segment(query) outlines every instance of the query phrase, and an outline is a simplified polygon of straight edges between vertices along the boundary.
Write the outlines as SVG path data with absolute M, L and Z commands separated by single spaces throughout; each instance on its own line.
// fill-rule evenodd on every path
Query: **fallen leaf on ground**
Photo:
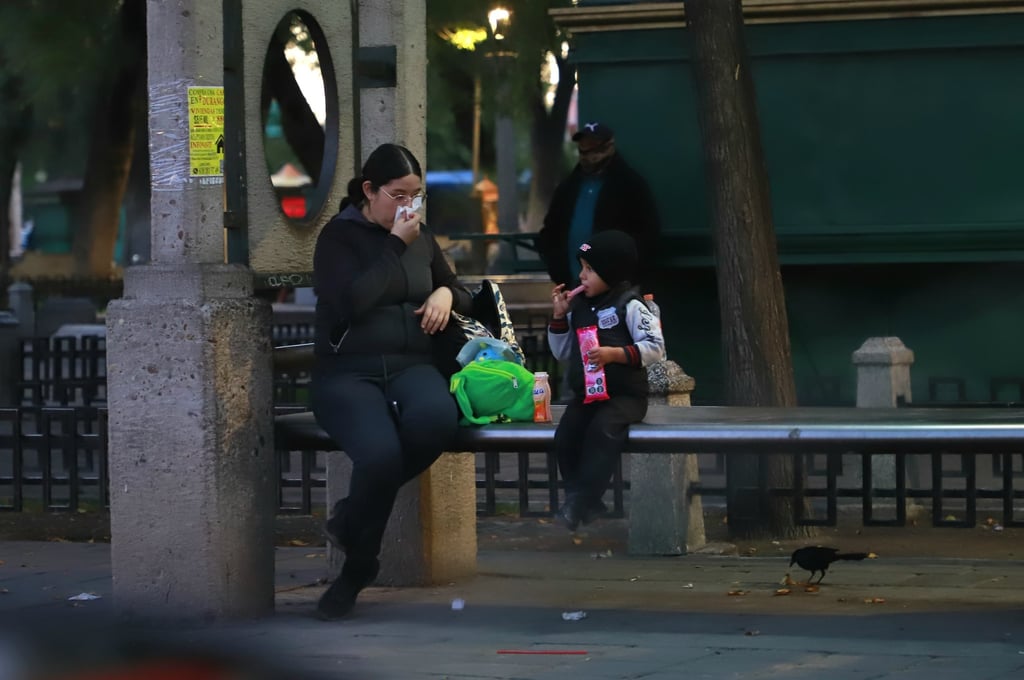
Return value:
M 786 573 L 784 579 L 780 583 L 785 586 L 798 585 L 791 577 L 789 573 Z
M 293 539 L 287 542 L 289 546 L 298 547 L 304 547 L 309 545 L 309 542 L 299 539 Z
M 867 604 L 885 604 L 886 600 L 880 597 L 874 597 L 863 600 Z
M 732 590 L 727 592 L 728 597 L 729 596 L 742 596 L 746 595 L 749 591 L 741 590 Z
M 870 559 L 874 559 L 878 557 L 877 553 L 871 552 L 866 556 Z
M 577 545 L 581 545 L 583 541 L 583 539 L 577 536 L 573 536 L 572 539 L 573 544 Z
M 815 584 L 814 585 L 808 584 L 804 588 L 804 592 L 815 593 L 820 591 L 820 586 Z
M 777 589 L 774 593 L 775 596 L 780 596 L 789 595 L 791 592 L 791 590 L 787 588 L 779 588 L 781 589 Z

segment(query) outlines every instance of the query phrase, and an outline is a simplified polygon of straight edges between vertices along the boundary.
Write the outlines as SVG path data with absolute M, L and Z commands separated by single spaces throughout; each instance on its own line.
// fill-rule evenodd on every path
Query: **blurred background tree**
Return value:
M 518 167 L 531 169 L 530 197 L 526 213 L 526 231 L 538 230 L 555 187 L 568 168 L 565 128 L 577 77 L 568 62 L 567 39 L 548 14 L 550 8 L 570 6 L 569 0 L 513 0 L 499 4 L 511 13 L 507 33 L 502 41 L 496 41 L 489 30 L 487 15 L 498 5 L 492 0 L 427 0 L 428 46 L 428 163 L 432 169 L 460 169 L 473 165 L 474 83 L 480 82 L 480 169 L 495 170 L 494 123 L 497 116 L 499 88 L 505 86 L 508 109 L 501 112 L 511 115 L 519 133 Z M 503 69 L 499 77 L 495 54 L 514 54 L 513 68 Z
M 0 196 L 10 196 L 13 163 L 21 162 L 26 190 L 49 181 L 84 177 L 81 197 L 74 219 L 75 272 L 108 277 L 133 148 L 135 119 L 132 112 L 144 105 L 145 37 L 144 0 L 98 0 L 69 3 L 58 0 L 23 0 L 0 4 L 0 62 L 5 90 L 15 94 L 0 101 L 0 119 L 6 132 L 15 136 L 0 149 Z

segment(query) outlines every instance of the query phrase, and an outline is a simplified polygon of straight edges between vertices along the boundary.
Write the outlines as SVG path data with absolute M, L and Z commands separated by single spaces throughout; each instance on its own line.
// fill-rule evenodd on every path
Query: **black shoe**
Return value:
M 570 531 L 576 531 L 584 517 L 583 505 L 579 496 L 574 494 L 570 494 L 563 505 L 556 514 Z
M 321 597 L 317 605 L 316 614 L 320 619 L 327 621 L 341 618 L 350 613 L 354 606 L 359 593 L 374 581 L 379 571 L 379 561 L 375 558 L 354 559 L 349 556 L 345 562 L 340 575 Z

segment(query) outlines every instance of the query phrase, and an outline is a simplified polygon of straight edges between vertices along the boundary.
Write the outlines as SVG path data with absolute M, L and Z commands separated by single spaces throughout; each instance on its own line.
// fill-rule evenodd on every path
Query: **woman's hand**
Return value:
M 421 327 L 425 333 L 432 335 L 445 328 L 450 318 L 453 301 L 453 292 L 446 285 L 436 289 L 414 313 L 421 316 Z
M 565 284 L 559 284 L 552 290 L 552 314 L 553 318 L 560 319 L 564 318 L 568 312 L 569 306 L 568 296 L 565 290 Z
M 411 210 L 405 210 L 400 213 L 396 213 L 396 218 L 393 223 L 391 233 L 397 236 L 408 245 L 412 243 L 420 234 L 420 217 L 419 213 Z

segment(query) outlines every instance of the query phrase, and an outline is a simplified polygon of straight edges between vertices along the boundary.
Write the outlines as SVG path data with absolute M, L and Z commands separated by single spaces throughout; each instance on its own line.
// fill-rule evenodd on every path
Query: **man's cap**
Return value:
M 577 259 L 585 259 L 607 285 L 612 287 L 623 281 L 633 279 L 638 265 L 638 254 L 634 239 L 630 235 L 618 230 L 605 230 L 595 234 L 580 246 L 577 253 Z
M 585 138 L 591 138 L 605 143 L 614 137 L 614 132 L 611 127 L 603 123 L 594 121 L 595 122 L 589 122 L 579 127 L 577 131 L 572 137 L 572 142 L 577 142 Z

